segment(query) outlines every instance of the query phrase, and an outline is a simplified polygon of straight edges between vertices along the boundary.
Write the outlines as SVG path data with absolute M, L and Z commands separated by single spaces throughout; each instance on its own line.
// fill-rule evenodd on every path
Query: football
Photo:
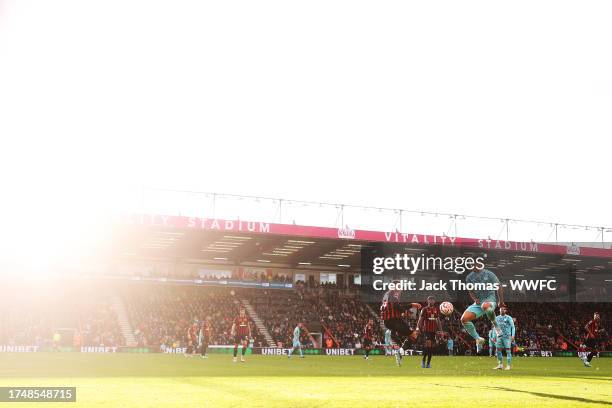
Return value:
M 441 303 L 439 307 L 441 313 L 448 316 L 449 315 L 453 312 L 454 308 L 452 304 L 452 303 L 445 301 Z

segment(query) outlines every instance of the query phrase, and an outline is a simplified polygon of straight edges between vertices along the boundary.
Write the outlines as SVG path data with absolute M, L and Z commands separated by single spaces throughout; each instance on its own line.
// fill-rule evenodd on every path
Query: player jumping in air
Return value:
M 465 310 L 461 318 L 461 322 L 466 330 L 476 341 L 476 348 L 477 354 L 479 354 L 486 339 L 479 336 L 472 321 L 480 317 L 485 314 L 492 324 L 498 336 L 502 333 L 497 326 L 495 319 L 495 310 L 499 299 L 499 306 L 506 306 L 503 302 L 503 292 L 496 275 L 492 272 L 486 269 L 475 268 L 466 278 L 466 284 L 476 284 L 489 287 L 474 289 L 468 292 L 474 303 Z M 499 289 L 495 290 L 490 287 L 497 284 Z
M 363 336 L 363 347 L 365 352 L 364 357 L 365 361 L 369 359 L 369 354 L 373 347 L 374 333 L 374 326 L 373 319 L 369 319 L 364 329 Z
M 301 331 L 304 327 L 304 326 L 301 322 L 299 323 L 298 323 L 294 329 L 293 334 L 293 342 L 292 347 L 289 351 L 288 356 L 288 358 L 291 358 L 293 352 L 296 348 L 298 349 L 300 354 L 300 358 L 304 358 L 301 341 Z
M 416 338 L 415 334 L 406 321 L 402 318 L 402 314 L 412 306 L 418 310 L 422 307 L 419 303 L 409 303 L 405 305 L 400 301 L 402 290 L 389 290 L 384 294 L 380 310 L 382 319 L 385 325 L 391 332 L 391 336 L 395 343 L 399 346 L 395 353 L 397 366 L 401 366 L 401 362 L 402 358 L 401 349 L 407 349 L 409 342 Z M 394 281 L 395 284 L 400 281 Z
M 429 296 L 427 299 L 427 305 L 421 310 L 417 324 L 416 332 L 418 336 L 421 332 L 424 334 L 425 342 L 425 349 L 422 358 L 421 368 L 430 368 L 431 359 L 433 354 L 434 346 L 436 339 L 436 333 L 442 333 L 442 327 L 439 318 L 439 309 L 435 305 L 435 300 L 433 296 Z
M 204 322 L 201 327 L 200 331 L 201 353 L 202 358 L 208 358 L 207 353 L 207 349 L 211 339 L 212 333 L 212 328 L 210 316 L 207 316 Z
M 495 355 L 494 350 L 495 350 L 496 338 L 496 332 L 493 328 L 491 329 L 490 329 L 488 333 L 489 345 L 489 356 L 492 357 Z
M 600 336 L 604 331 L 600 326 L 600 315 L 597 311 L 593 316 L 593 319 L 586 324 L 585 329 L 587 333 L 585 344 L 589 352 L 587 356 L 583 358 L 583 362 L 586 367 L 591 367 L 590 362 L 597 352 L 597 348 L 598 340 Z
M 237 355 L 238 345 L 241 344 L 242 348 L 240 361 L 245 363 L 245 355 L 248 345 L 249 338 L 251 337 L 251 331 L 250 324 L 246 315 L 245 309 L 241 308 L 238 316 L 234 319 L 231 330 L 231 334 L 234 338 L 233 362 L 237 362 Z
M 511 348 L 514 341 L 515 333 L 515 327 L 514 322 L 511 316 L 507 315 L 507 308 L 504 306 L 500 306 L 500 315 L 496 317 L 496 322 L 502 334 L 496 336 L 496 345 L 498 364 L 494 369 L 498 369 L 500 370 L 504 369 L 503 362 L 503 357 L 502 350 L 505 349 L 506 353 L 507 364 L 505 369 L 510 371 L 512 360 L 512 352 Z

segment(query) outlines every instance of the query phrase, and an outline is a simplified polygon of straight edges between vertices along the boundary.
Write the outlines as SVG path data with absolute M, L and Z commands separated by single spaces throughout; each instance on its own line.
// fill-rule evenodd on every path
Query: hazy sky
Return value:
M 124 205 L 128 192 L 142 185 L 356 203 L 372 205 L 612 226 L 611 182 L 612 134 L 612 3 L 608 1 L 423 2 L 401 1 L 262 1 L 0 0 L 0 136 L 2 140 L 2 183 L 7 194 L 2 203 L 13 214 L 58 211 L 67 216 L 78 208 Z

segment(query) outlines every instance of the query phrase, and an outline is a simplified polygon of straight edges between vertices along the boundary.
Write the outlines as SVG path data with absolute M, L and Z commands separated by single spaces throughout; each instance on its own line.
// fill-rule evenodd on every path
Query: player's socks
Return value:
M 243 356 L 247 353 L 246 352 L 247 347 L 243 346 L 241 351 L 241 355 Z
M 485 313 L 488 318 L 492 323 L 496 328 L 497 326 L 495 320 L 496 314 L 495 316 L 495 311 L 493 308 L 489 308 L 489 309 L 485 311 Z
M 433 352 L 431 348 L 429 348 L 427 356 L 427 368 L 430 368 L 430 364 L 433 353 Z
M 497 357 L 499 365 L 502 365 L 503 355 L 502 351 L 499 351 L 498 349 L 497 353 Z
M 512 362 L 512 351 L 509 349 L 508 348 L 506 352 L 507 354 L 507 366 L 510 367 Z
M 589 362 L 590 363 L 595 354 L 594 352 L 590 352 L 587 356 L 587 360 L 586 358 L 587 362 Z
M 236 358 L 237 354 L 238 347 L 236 344 L 234 347 L 233 353 L 233 357 Z
M 302 348 L 301 347 L 299 348 L 300 358 L 303 358 L 304 357 L 303 354 Z
M 469 322 L 463 323 L 463 325 L 465 329 L 474 339 L 478 340 L 480 337 L 478 334 L 474 325 L 470 320 Z
M 478 338 L 476 341 L 476 352 L 478 355 L 482 351 L 483 345 L 485 341 L 485 339 L 483 338 Z

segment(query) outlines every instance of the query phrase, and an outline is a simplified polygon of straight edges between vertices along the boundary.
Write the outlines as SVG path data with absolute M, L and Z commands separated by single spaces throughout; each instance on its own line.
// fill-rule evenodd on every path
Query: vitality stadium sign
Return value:
M 592 256 L 612 258 L 612 249 L 601 248 L 572 246 L 531 242 L 523 242 L 504 240 L 482 239 L 406 233 L 397 231 L 381 231 L 355 230 L 346 226 L 342 228 L 321 227 L 236 220 L 226 220 L 211 218 L 160 215 L 142 214 L 134 214 L 120 218 L 120 222 L 129 225 L 138 225 L 148 227 L 158 227 L 180 229 L 214 231 L 241 233 L 266 234 L 296 236 L 307 238 L 344 239 L 359 240 L 369 242 L 443 246 L 545 253 L 564 255 L 578 253 L 583 256 Z

